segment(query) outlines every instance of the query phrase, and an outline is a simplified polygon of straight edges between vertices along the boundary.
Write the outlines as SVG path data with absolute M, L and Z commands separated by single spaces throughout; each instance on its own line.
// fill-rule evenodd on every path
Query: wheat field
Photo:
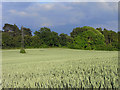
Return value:
M 118 76 L 117 72 L 118 64 L 118 52 L 116 51 L 104 51 L 84 50 L 71 49 L 55 48 L 42 48 L 40 49 L 26 49 L 27 54 L 23 54 L 19 53 L 20 49 L 12 50 L 3 50 L 2 53 L 2 87 L 5 88 L 118 88 L 119 84 L 118 83 Z

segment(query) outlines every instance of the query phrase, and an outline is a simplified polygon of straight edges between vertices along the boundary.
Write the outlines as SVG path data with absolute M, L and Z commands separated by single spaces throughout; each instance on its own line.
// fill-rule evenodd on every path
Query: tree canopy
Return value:
M 85 26 L 81 27 L 77 27 L 73 29 L 73 30 L 70 34 L 70 36 L 66 34 L 62 33 L 59 36 L 58 33 L 50 30 L 50 28 L 44 27 L 40 28 L 39 30 L 34 32 L 34 35 L 32 35 L 31 30 L 30 28 L 26 28 L 25 26 L 23 29 L 25 38 L 24 36 L 25 49 L 26 48 L 37 48 L 54 47 L 63 47 L 79 49 L 98 50 L 118 50 L 120 47 L 120 43 L 118 42 L 120 38 L 120 32 L 116 32 L 111 30 L 106 30 L 108 29 L 104 28 L 103 31 L 101 27 L 95 29 L 95 28 L 88 26 Z M 21 30 L 16 26 L 18 25 L 5 24 L 3 28 L 2 35 L 2 48 L 20 48 L 21 44 Z

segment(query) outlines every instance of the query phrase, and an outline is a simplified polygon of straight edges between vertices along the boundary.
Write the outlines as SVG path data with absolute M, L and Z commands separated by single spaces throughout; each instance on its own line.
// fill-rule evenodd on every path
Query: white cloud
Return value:
M 30 13 L 37 13 L 39 17 L 38 18 L 37 20 L 39 20 L 39 24 L 41 20 L 41 25 L 47 25 L 45 26 L 52 25 L 52 26 L 59 25 L 74 24 L 81 21 L 78 21 L 79 18 L 79 20 L 84 18 L 84 13 L 75 9 L 74 6 L 70 5 L 66 5 L 66 3 L 44 3 L 46 4 L 40 3 L 36 3 L 34 4 L 31 6 L 30 6 L 27 8 L 25 10 Z
M 36 3 L 31 6 L 25 9 L 27 10 L 38 11 L 42 9 L 46 10 L 50 10 L 53 9 L 54 5 L 55 4 L 46 4 Z
M 66 10 L 70 10 L 74 7 L 68 6 L 66 6 L 62 4 L 58 3 L 44 3 L 46 4 L 40 3 L 37 3 L 33 4 L 33 5 L 28 7 L 28 8 L 25 9 L 28 11 L 34 11 L 32 12 L 39 11 L 46 11 L 59 9 Z
M 13 10 L 14 9 L 8 11 L 8 12 L 13 15 L 16 15 L 24 17 L 29 16 L 37 16 L 37 13 L 29 13 L 26 11 L 21 11 Z
M 54 5 L 50 4 L 45 4 L 47 5 L 43 5 L 44 8 L 49 10 L 53 9 Z
M 98 4 L 98 8 L 99 6 L 102 10 L 106 10 L 109 11 L 107 10 L 112 11 L 117 11 L 118 9 L 118 4 L 116 3 L 110 3 L 104 2 L 100 4 Z M 112 4 L 112 5 L 111 6 L 111 4 Z
M 26 16 L 28 15 L 26 12 L 22 11 L 10 10 L 8 11 L 13 15 Z
M 22 23 L 33 24 L 37 26 L 52 26 L 69 25 L 80 25 L 85 24 L 90 25 L 88 24 L 94 25 L 96 23 L 99 27 L 100 25 L 103 26 L 107 25 L 110 26 L 112 24 L 111 28 L 116 28 L 115 21 L 111 21 L 112 19 L 107 17 L 111 16 L 115 16 L 117 14 L 113 14 L 117 12 L 117 3 L 108 3 L 104 2 L 100 3 L 83 3 L 79 2 L 67 3 L 42 3 L 38 2 L 40 3 L 33 3 L 28 7 L 24 8 L 23 10 L 14 8 L 15 9 L 10 9 L 9 12 L 11 16 L 8 18 L 12 18 L 9 21 L 18 21 L 14 17 L 15 16 L 21 19 L 18 20 L 20 22 L 23 20 L 24 22 Z M 110 23 L 111 22 L 106 22 L 108 21 L 107 20 L 112 22 Z M 14 18 L 14 20 L 12 20 L 13 17 Z M 102 22 L 103 24 L 100 23 Z M 107 14 L 108 13 L 110 14 Z M 111 20 L 108 20 L 109 19 Z M 88 22 L 90 23 L 87 23 Z M 105 25 L 104 24 L 105 22 Z

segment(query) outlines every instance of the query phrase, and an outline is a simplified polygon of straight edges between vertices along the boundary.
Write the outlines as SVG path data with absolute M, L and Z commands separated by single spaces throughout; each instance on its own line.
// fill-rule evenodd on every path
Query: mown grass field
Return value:
M 118 76 L 117 72 L 118 64 L 118 52 L 116 51 L 95 51 L 83 50 L 69 49 L 51 48 L 48 48 L 44 49 L 28 49 L 26 50 L 27 54 L 23 54 L 19 53 L 19 50 L 3 50 L 2 53 L 2 87 L 5 88 L 55 88 L 118 88 Z

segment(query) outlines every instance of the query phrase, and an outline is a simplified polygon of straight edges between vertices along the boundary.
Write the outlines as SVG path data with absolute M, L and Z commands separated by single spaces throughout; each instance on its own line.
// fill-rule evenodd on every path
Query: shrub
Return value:
M 105 50 L 110 51 L 117 50 L 117 48 L 115 48 L 111 45 L 110 44 L 106 45 L 98 45 L 96 46 L 96 50 Z
M 25 49 L 22 48 L 20 51 L 20 53 L 26 53 Z

